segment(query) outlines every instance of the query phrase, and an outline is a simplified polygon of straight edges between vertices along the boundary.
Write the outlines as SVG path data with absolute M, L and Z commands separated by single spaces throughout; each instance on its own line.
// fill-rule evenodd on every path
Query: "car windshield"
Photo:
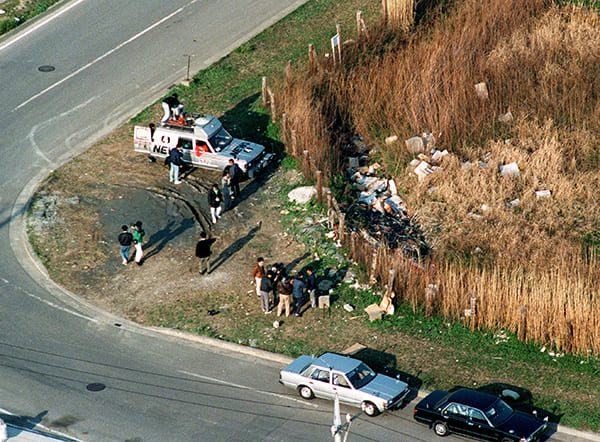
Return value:
M 359 389 L 371 381 L 377 374 L 362 362 L 358 367 L 347 374 L 348 379 L 355 388 Z
M 493 426 L 497 426 L 501 424 L 507 420 L 511 416 L 513 412 L 512 408 L 503 401 L 501 399 L 497 399 L 491 406 L 491 407 L 485 410 L 485 414 Z
M 213 135 L 209 140 L 210 144 L 214 147 L 216 151 L 220 151 L 226 147 L 230 144 L 232 140 L 232 136 L 222 127 L 218 132 Z

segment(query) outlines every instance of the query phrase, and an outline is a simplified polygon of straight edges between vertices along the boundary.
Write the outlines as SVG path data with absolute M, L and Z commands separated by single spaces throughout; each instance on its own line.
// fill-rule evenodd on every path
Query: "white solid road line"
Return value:
M 18 110 L 41 96 L 52 90 L 98 62 L 111 55 L 118 50 L 142 36 L 184 10 L 184 9 L 197 2 L 199 0 L 193 0 L 186 5 L 179 8 L 170 14 L 166 16 L 124 42 L 88 63 L 77 70 L 28 99 L 12 110 L 11 112 Z M 0 50 L 4 48 L 1 46 Z
M 224 385 L 246 390 L 262 394 L 296 402 L 308 406 L 315 408 L 319 408 L 319 406 L 315 404 L 293 397 L 276 393 L 260 390 L 250 387 L 210 377 L 190 372 L 180 370 L 179 372 L 183 374 L 207 380 L 218 383 Z
M 14 38 L 8 40 L 7 42 L 0 46 L 0 51 L 1 51 L 15 43 L 50 22 L 59 17 L 74 7 L 86 0 L 78 0 L 59 10 L 56 14 L 50 14 L 47 18 L 32 26 L 25 31 L 19 34 Z

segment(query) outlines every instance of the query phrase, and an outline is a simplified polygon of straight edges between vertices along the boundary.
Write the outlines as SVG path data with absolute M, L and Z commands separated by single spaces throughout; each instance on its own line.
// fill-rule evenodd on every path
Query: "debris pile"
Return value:
M 408 216 L 402 200 L 398 194 L 395 182 L 391 177 L 380 177 L 380 166 L 376 164 L 360 167 L 361 159 L 363 163 L 367 159 L 363 158 L 350 158 L 348 172 L 357 194 L 356 202 L 347 209 L 346 217 L 349 228 L 362 234 L 368 240 L 379 242 L 391 249 L 401 249 L 407 257 L 417 260 L 428 255 L 430 250 L 422 233 L 412 218 Z

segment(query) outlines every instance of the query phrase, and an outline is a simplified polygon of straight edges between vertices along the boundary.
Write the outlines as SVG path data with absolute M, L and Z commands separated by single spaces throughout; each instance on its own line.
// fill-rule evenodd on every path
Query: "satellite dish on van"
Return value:
M 210 119 L 204 116 L 201 116 L 195 119 L 195 125 L 200 126 L 204 126 L 210 122 Z

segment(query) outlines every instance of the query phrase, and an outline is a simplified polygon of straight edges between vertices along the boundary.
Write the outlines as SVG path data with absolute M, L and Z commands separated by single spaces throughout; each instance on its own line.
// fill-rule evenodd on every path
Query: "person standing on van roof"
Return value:
M 239 198 L 240 194 L 240 190 L 239 183 L 241 179 L 242 175 L 242 171 L 234 160 L 230 158 L 229 161 L 229 172 L 228 172 L 233 193 L 232 194 L 232 199 Z
M 183 155 L 181 146 L 176 146 L 175 148 L 171 149 L 169 154 L 170 166 L 170 182 L 173 182 L 175 184 L 180 184 L 179 177 L 179 169 L 182 164 L 182 159 Z
M 178 118 L 182 111 L 184 106 L 178 99 L 178 95 L 174 92 L 172 95 L 164 99 L 162 103 L 162 107 L 164 112 L 164 115 L 161 120 L 161 125 L 163 125 L 169 121 L 172 117 Z

